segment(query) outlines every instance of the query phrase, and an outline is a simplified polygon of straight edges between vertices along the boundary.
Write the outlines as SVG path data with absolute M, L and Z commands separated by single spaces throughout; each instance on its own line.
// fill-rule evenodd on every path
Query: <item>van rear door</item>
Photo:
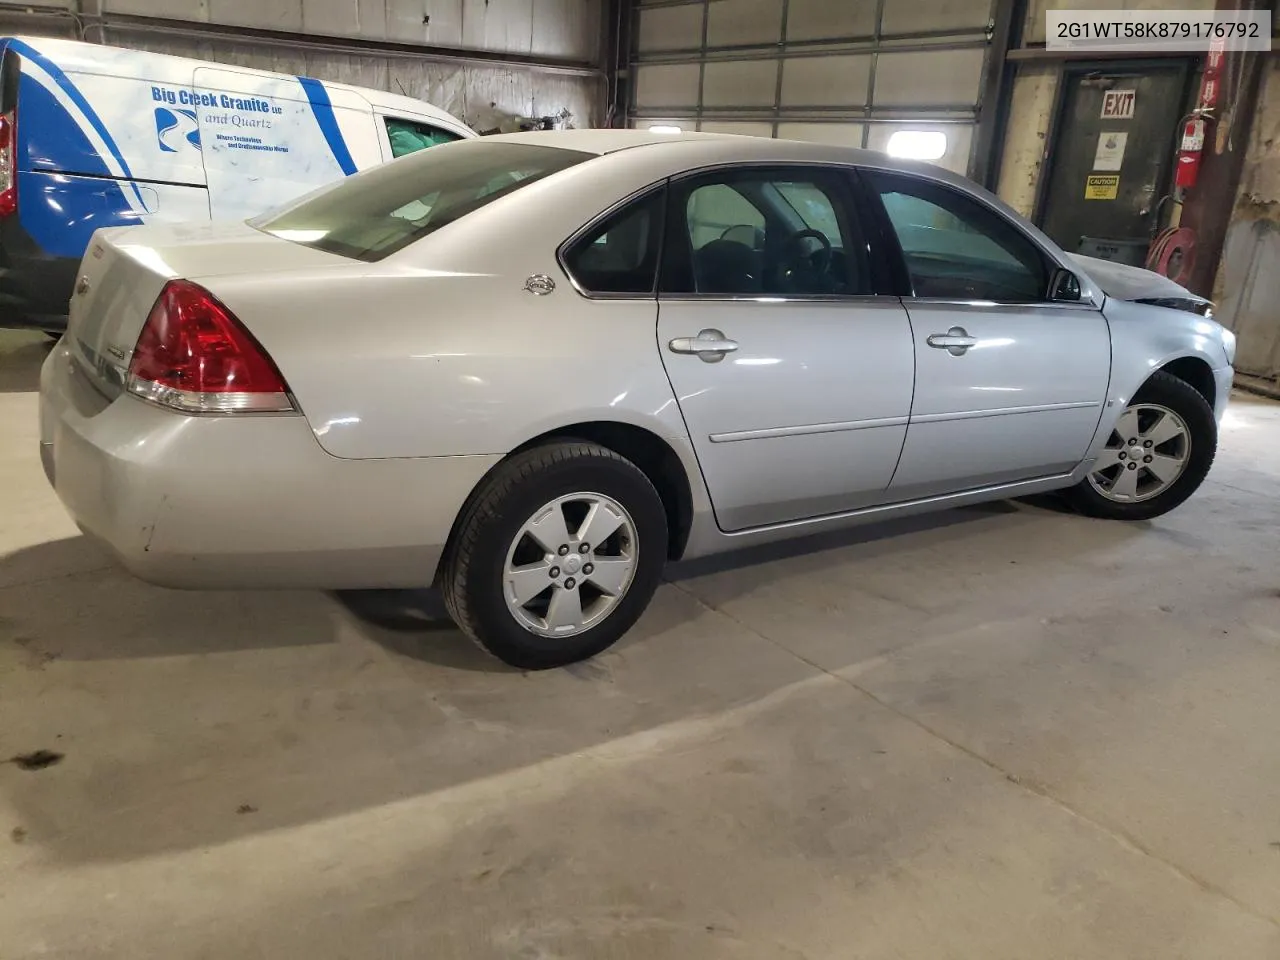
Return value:
M 263 76 L 226 69 L 201 67 L 195 71 L 194 90 L 212 218 L 216 220 L 244 220 L 360 170 L 383 162 L 371 104 L 354 91 L 331 87 L 310 78 Z
M 182 59 L 98 45 L 42 38 L 10 37 L 4 41 L 4 95 L 12 136 L 9 165 L 16 194 L 16 212 L 0 219 L 0 319 L 61 328 L 79 263 L 94 229 L 161 221 L 179 222 L 209 218 L 204 176 L 194 114 L 184 114 L 181 94 L 190 92 L 192 66 Z

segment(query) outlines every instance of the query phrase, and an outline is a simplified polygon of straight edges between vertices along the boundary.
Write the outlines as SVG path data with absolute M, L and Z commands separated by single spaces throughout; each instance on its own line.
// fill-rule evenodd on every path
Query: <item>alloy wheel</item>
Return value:
M 1091 486 L 1106 499 L 1121 503 L 1136 503 L 1153 499 L 1172 487 L 1187 469 L 1191 451 L 1191 434 L 1185 420 L 1171 409 L 1158 404 L 1140 403 L 1128 408 L 1117 423 L 1089 478 Z
M 559 497 L 536 511 L 517 533 L 508 551 L 503 573 L 503 592 L 509 611 L 524 628 L 535 634 L 549 637 L 574 635 L 594 627 L 613 612 L 629 589 L 635 574 L 639 547 L 635 524 L 626 509 L 610 497 L 597 493 L 582 492 Z

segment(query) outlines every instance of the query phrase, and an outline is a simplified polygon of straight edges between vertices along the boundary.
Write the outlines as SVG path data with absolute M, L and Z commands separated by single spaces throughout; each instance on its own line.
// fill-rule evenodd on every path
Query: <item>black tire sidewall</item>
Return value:
M 659 584 L 667 553 L 667 517 L 659 495 L 646 476 L 626 460 L 589 455 L 574 456 L 542 467 L 532 478 L 512 486 L 477 530 L 472 557 L 463 585 L 481 643 L 496 656 L 511 665 L 526 669 L 546 669 L 593 657 L 619 640 L 642 615 Z M 635 527 L 638 554 L 637 565 L 631 585 L 616 609 L 597 625 L 581 633 L 565 637 L 543 637 L 529 631 L 509 612 L 503 590 L 506 556 L 520 528 L 540 509 L 555 498 L 576 493 L 598 493 L 612 498 L 625 508 Z
M 1191 451 L 1188 463 L 1183 473 L 1173 485 L 1152 499 L 1135 503 L 1120 503 L 1110 500 L 1095 489 L 1087 476 L 1072 490 L 1072 498 L 1079 509 L 1090 515 L 1108 519 L 1137 521 L 1155 518 L 1176 509 L 1197 491 L 1207 476 L 1216 456 L 1218 439 L 1218 429 L 1213 410 L 1206 399 L 1191 385 L 1167 373 L 1157 373 L 1135 395 L 1130 405 L 1155 404 L 1168 408 L 1182 418 L 1191 433 Z

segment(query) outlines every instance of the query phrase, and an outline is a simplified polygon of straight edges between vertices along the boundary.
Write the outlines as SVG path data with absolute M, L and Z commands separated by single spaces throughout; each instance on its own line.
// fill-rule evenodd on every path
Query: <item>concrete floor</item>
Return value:
M 718 564 L 674 570 L 642 624 L 612 653 L 569 670 L 522 676 L 484 658 L 447 625 L 429 596 L 181 593 L 151 588 L 123 575 L 81 539 L 46 486 L 36 458 L 35 339 L 8 336 L 0 386 L 0 758 L 49 749 L 66 758 L 40 771 L 0 763 L 0 957 L 324 960 L 373 957 L 796 960 L 800 958 L 1219 959 L 1280 958 L 1280 405 L 1238 398 L 1209 484 L 1179 512 L 1152 524 L 1117 526 L 1022 503 L 962 511 Z

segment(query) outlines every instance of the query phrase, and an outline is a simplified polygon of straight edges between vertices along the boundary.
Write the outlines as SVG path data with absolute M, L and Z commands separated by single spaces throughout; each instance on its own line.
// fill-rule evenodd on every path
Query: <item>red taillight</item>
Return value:
M 227 308 L 201 287 L 186 280 L 172 280 L 165 286 L 150 313 L 137 342 L 130 365 L 128 390 L 150 401 L 182 411 L 196 413 L 289 412 L 295 410 L 284 379 L 261 346 Z
M 15 111 L 0 115 L 0 217 L 5 217 L 14 213 L 17 207 L 16 160 L 16 115 Z

